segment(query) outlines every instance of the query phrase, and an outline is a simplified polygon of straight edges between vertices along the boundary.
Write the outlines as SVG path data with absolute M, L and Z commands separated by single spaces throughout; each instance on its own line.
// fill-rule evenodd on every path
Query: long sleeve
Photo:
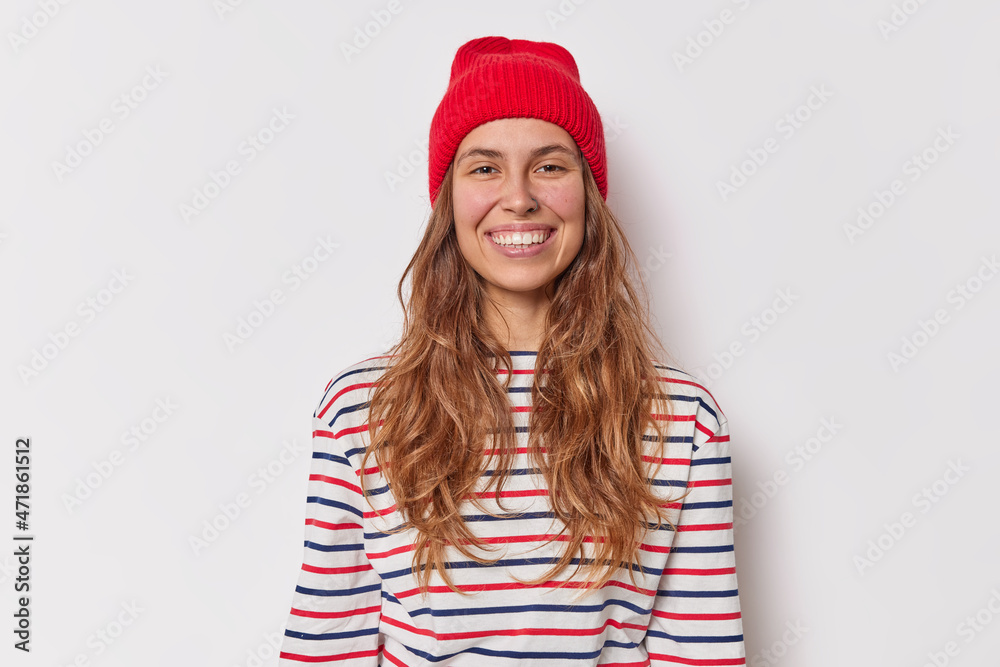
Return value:
M 342 375 L 330 385 L 313 418 L 313 457 L 311 462 L 306 503 L 305 536 L 302 567 L 294 593 L 279 659 L 280 667 L 299 667 L 311 663 L 333 663 L 350 667 L 373 667 L 378 664 L 381 641 L 379 630 L 382 580 L 369 563 L 364 546 L 363 518 L 366 505 L 361 493 L 357 471 L 348 457 L 360 441 L 354 439 L 361 428 L 354 423 L 365 404 L 358 404 L 356 385 L 340 387 L 337 383 L 349 384 Z
M 728 422 L 721 412 L 704 408 L 698 411 L 688 483 L 689 495 L 684 499 L 672 545 L 659 585 L 646 638 L 646 645 L 651 665 L 706 665 L 717 666 L 746 664 L 735 564 L 733 521 L 733 502 Z

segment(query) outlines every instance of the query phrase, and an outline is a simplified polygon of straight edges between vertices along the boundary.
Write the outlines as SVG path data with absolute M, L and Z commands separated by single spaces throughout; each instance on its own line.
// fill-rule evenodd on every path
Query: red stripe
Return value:
M 698 487 L 721 486 L 726 486 L 731 485 L 733 479 L 729 478 L 719 479 L 696 480 L 688 482 L 688 487 Z
M 663 654 L 658 654 L 650 652 L 649 655 L 650 659 L 660 660 L 672 664 L 678 664 L 698 666 L 719 666 L 746 665 L 745 658 L 719 659 L 695 659 Z
M 445 641 L 498 636 L 590 636 L 600 634 L 609 626 L 621 629 L 646 630 L 645 626 L 638 624 L 622 623 L 613 619 L 609 619 L 600 627 L 589 629 L 567 628 L 517 628 L 504 630 L 498 629 L 466 632 L 436 633 L 431 630 L 413 627 L 403 622 L 383 615 L 382 622 L 419 635 L 433 638 L 440 641 Z
M 367 383 L 360 383 L 347 386 L 333 396 L 322 410 L 317 416 L 318 418 L 322 418 L 328 410 L 338 398 L 347 392 L 355 390 L 377 386 L 377 383 L 371 382 Z
M 643 461 L 660 463 L 661 462 L 665 465 L 679 465 L 686 466 L 690 465 L 690 460 L 681 458 L 663 458 L 644 455 L 642 457 Z
M 372 570 L 372 567 L 368 562 L 361 565 L 345 567 L 320 567 L 304 564 L 301 569 L 307 571 L 319 574 L 345 574 Z
M 699 422 L 695 420 L 695 427 L 702 432 L 709 436 L 709 440 L 706 442 L 711 442 L 715 434 L 714 431 L 709 429 Z
M 520 543 L 534 541 L 544 541 L 549 542 L 554 541 L 566 541 L 570 538 L 566 535 L 544 534 L 539 534 L 535 535 L 525 535 L 503 536 L 481 538 L 484 543 L 493 544 L 501 544 Z M 590 537 L 585 537 L 583 541 L 590 542 L 594 540 Z
M 326 522 L 313 518 L 307 518 L 305 523 L 308 525 L 313 525 L 330 530 L 343 530 L 353 528 L 361 529 L 363 527 L 359 524 L 353 523 L 332 523 Z
M 537 490 L 533 489 L 531 490 L 507 491 L 501 492 L 500 497 L 505 498 L 530 497 L 535 497 L 548 496 L 548 489 Z M 472 494 L 480 498 L 488 498 L 495 497 L 495 491 L 483 491 Z M 464 499 L 471 499 L 468 493 Z
M 734 523 L 730 522 L 729 523 L 709 524 L 700 524 L 682 525 L 677 527 L 678 531 L 706 531 L 731 529 Z
M 333 435 L 334 439 L 338 439 L 346 435 L 364 432 L 368 431 L 368 426 L 367 422 L 359 426 L 347 428 L 337 432 L 337 433 Z
M 672 384 L 685 385 L 694 387 L 708 395 L 712 400 L 719 412 L 725 417 L 718 405 L 718 404 L 709 390 L 703 385 L 697 382 L 685 380 L 678 378 L 669 378 L 660 376 L 659 380 L 668 384 Z
M 695 421 L 695 415 L 665 415 L 657 413 L 653 413 L 652 416 L 659 420 L 667 420 L 675 422 L 686 422 Z
M 718 436 L 713 435 L 706 443 L 719 442 L 730 442 L 730 435 Z
M 341 479 L 319 474 L 310 474 L 308 479 L 311 481 L 319 481 L 342 487 L 361 495 L 362 491 L 360 487 L 352 484 Z
M 375 560 L 392 556 L 394 555 L 411 551 L 415 548 L 413 544 L 408 544 L 387 551 L 379 552 L 368 552 L 366 557 L 370 560 Z
M 383 650 L 383 656 L 391 662 L 398 667 L 409 667 L 399 659 L 392 655 L 386 650 Z
M 329 662 L 352 659 L 377 656 L 381 649 L 374 649 L 376 650 L 356 651 L 347 653 L 328 655 L 330 656 L 310 656 L 281 652 L 279 657 L 283 659 L 312 663 L 325 662 Z
M 661 618 L 676 620 L 706 620 L 710 621 L 717 620 L 731 620 L 741 618 L 741 612 L 725 613 L 702 613 L 692 614 L 668 612 L 654 609 L 651 615 Z
M 665 547 L 653 546 L 645 544 L 640 545 L 640 550 L 645 551 L 651 553 L 669 553 L 672 549 L 669 547 Z
M 551 589 L 558 588 L 562 582 L 550 580 L 536 585 L 522 584 L 515 582 L 508 582 L 496 584 L 468 584 L 455 586 L 461 591 L 472 592 L 495 590 L 517 590 L 541 588 L 547 588 Z M 620 588 L 651 597 L 658 592 L 654 589 L 645 589 L 611 579 L 600 588 L 613 587 Z M 413 588 L 395 593 L 396 599 L 402 599 L 420 594 L 420 588 Z M 563 588 L 572 589 L 589 588 L 588 582 L 580 582 L 572 581 L 563 585 Z M 448 586 L 432 586 L 427 590 L 432 593 L 454 593 Z
M 735 567 L 729 568 L 665 568 L 664 574 L 688 575 L 701 576 L 711 576 L 735 573 Z
M 341 618 L 376 613 L 380 613 L 382 607 L 378 606 L 371 606 L 354 610 L 335 612 L 320 612 L 303 610 L 292 608 L 291 613 L 292 615 L 310 618 L 328 619 Z
M 384 509 L 373 511 L 364 511 L 363 516 L 366 519 L 370 519 L 387 515 L 395 512 L 397 508 L 396 504 L 394 504 Z
M 521 535 L 486 537 L 481 538 L 482 542 L 486 544 L 509 544 L 539 542 L 550 542 L 554 541 L 565 542 L 571 539 L 566 535 L 542 534 L 536 535 Z M 368 559 L 378 559 L 383 558 L 413 550 L 413 544 L 398 547 L 387 551 L 379 552 L 372 552 L 368 553 Z M 582 542 L 589 543 L 593 543 L 593 537 L 585 536 Z M 451 590 L 446 587 L 442 591 Z
M 503 450 L 496 448 L 487 448 L 483 450 L 485 455 L 500 454 Z M 515 453 L 522 454 L 528 454 L 528 447 L 519 447 L 514 450 Z M 547 449 L 541 446 L 540 451 L 543 453 L 547 453 Z

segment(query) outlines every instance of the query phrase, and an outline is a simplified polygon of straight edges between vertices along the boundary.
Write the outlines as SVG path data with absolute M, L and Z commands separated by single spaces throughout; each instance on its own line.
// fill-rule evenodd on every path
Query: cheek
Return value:
M 453 203 L 456 231 L 460 239 L 465 238 L 465 242 L 469 243 L 473 242 L 478 234 L 477 229 L 491 209 L 490 203 L 483 198 L 468 194 L 454 197 Z
M 554 193 L 551 199 L 551 206 L 558 217 L 568 226 L 571 233 L 577 231 L 582 239 L 586 208 L 585 194 L 582 187 L 570 187 Z

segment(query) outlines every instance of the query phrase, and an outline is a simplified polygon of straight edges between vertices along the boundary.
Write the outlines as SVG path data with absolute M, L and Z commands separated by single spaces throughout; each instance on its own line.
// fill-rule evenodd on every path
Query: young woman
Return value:
M 734 551 L 728 422 L 710 393 L 689 375 L 655 360 L 666 358 L 649 325 L 644 292 L 623 230 L 606 204 L 606 163 L 601 117 L 581 85 L 573 56 L 555 44 L 486 36 L 461 46 L 453 63 L 450 84 L 431 124 L 429 155 L 430 196 L 433 208 L 424 236 L 398 287 L 405 315 L 402 339 L 388 354 L 351 365 L 331 380 L 314 414 L 314 451 L 308 491 L 304 560 L 283 642 L 280 664 L 508 666 L 519 665 L 745 665 Z

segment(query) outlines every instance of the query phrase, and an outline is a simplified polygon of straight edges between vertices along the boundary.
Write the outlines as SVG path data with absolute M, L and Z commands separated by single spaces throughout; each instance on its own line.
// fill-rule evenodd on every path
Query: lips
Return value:
M 553 238 L 557 236 L 557 230 L 546 226 L 496 228 L 484 234 L 490 246 L 507 257 L 531 257 L 542 252 L 553 242 Z M 524 243 L 525 237 L 539 240 L 538 242 Z M 515 234 L 519 235 L 521 243 L 513 244 Z M 504 245 L 509 238 L 510 244 Z
M 490 237 L 495 243 L 506 247 L 515 246 L 526 246 L 543 243 L 549 236 L 549 230 L 526 230 L 524 231 L 514 231 L 510 232 L 496 231 L 490 232 Z

